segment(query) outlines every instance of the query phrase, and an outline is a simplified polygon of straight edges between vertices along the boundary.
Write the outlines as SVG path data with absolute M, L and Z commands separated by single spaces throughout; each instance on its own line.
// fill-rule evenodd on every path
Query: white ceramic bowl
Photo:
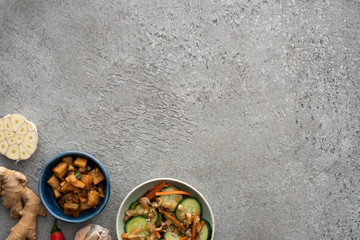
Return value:
M 146 194 L 147 190 L 151 187 L 156 185 L 163 181 L 169 183 L 182 190 L 190 193 L 199 201 L 202 206 L 202 217 L 210 223 L 212 230 L 212 232 L 210 240 L 214 240 L 215 226 L 214 217 L 210 206 L 202 194 L 193 187 L 186 183 L 179 180 L 168 178 L 160 178 L 156 179 L 152 179 L 139 185 L 130 192 L 125 198 L 121 204 L 117 215 L 116 224 L 116 230 L 118 239 L 121 240 L 121 235 L 124 231 L 124 224 L 123 220 L 125 212 L 129 208 L 130 204 L 141 197 Z

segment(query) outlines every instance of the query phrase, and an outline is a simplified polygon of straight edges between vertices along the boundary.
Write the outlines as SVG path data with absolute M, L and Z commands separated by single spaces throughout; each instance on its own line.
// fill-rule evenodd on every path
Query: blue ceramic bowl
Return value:
M 62 221 L 73 223 L 78 223 L 86 221 L 94 217 L 100 213 L 104 208 L 109 200 L 110 194 L 110 178 L 108 173 L 102 163 L 97 159 L 91 155 L 87 153 L 79 151 L 68 151 L 59 154 L 55 156 L 46 163 L 41 172 L 38 186 L 39 190 L 39 194 L 42 201 L 47 210 L 56 218 Z M 51 186 L 46 182 L 53 174 L 52 170 L 58 163 L 62 162 L 62 158 L 70 156 L 76 159 L 76 157 L 80 157 L 84 158 L 88 160 L 88 165 L 94 167 L 98 167 L 101 172 L 105 178 L 101 183 L 105 197 L 100 199 L 99 205 L 95 208 L 87 210 L 81 213 L 79 217 L 66 216 L 60 206 L 55 199 L 53 193 Z

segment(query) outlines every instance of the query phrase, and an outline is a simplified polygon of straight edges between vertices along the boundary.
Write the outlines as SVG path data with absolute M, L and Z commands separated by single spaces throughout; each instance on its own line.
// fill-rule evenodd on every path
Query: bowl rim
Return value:
M 215 230 L 215 221 L 213 213 L 211 208 L 208 202 L 204 196 L 195 188 L 189 184 L 177 179 L 171 178 L 156 178 L 144 182 L 138 185 L 129 192 L 123 200 L 121 204 L 120 205 L 116 218 L 116 230 L 117 238 L 121 240 L 121 237 L 119 233 L 119 226 L 118 228 L 119 220 L 119 216 L 124 205 L 128 198 L 142 186 L 152 182 L 159 181 L 172 181 L 177 182 L 186 186 L 190 188 L 200 196 L 207 206 L 210 212 L 212 227 L 212 232 L 210 240 L 214 240 Z
M 88 153 L 81 151 L 66 151 L 56 155 L 46 162 L 41 171 L 38 184 L 38 189 L 40 197 L 41 200 L 46 209 L 50 212 L 51 215 L 60 220 L 64 222 L 73 223 L 81 223 L 87 221 L 96 216 L 104 209 L 108 202 L 110 197 L 111 190 L 110 177 L 104 165 L 95 157 Z M 106 180 L 107 190 L 102 206 L 98 207 L 94 213 L 93 214 L 86 217 L 69 219 L 59 216 L 55 213 L 52 210 L 47 204 L 45 200 L 44 195 L 47 194 L 43 191 L 41 186 L 43 185 L 45 180 L 44 180 L 42 176 L 43 176 L 45 171 L 49 166 L 51 164 L 58 159 L 68 155 L 80 155 L 92 160 L 93 161 L 100 167 L 105 176 L 104 176 Z

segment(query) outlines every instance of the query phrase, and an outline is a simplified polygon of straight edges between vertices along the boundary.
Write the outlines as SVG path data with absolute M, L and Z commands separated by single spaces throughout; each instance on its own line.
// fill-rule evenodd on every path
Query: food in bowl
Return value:
M 79 217 L 80 213 L 89 209 L 97 207 L 100 201 L 100 197 L 105 198 L 101 182 L 105 179 L 101 171 L 96 167 L 92 167 L 87 164 L 87 158 L 77 157 L 74 162 L 72 156 L 62 158 L 62 162 L 61 162 L 52 169 L 53 175 L 49 178 L 47 182 L 52 188 L 54 196 L 58 203 L 64 211 L 64 214 L 74 217 Z
M 202 214 L 202 207 L 199 201 L 189 193 L 181 190 L 169 183 L 163 182 L 148 189 L 147 193 L 142 197 L 130 204 L 129 208 L 125 212 L 123 220 L 125 224 L 124 231 L 121 235 L 123 240 L 133 239 L 140 240 L 155 240 L 159 239 L 172 240 L 206 240 L 211 239 L 212 231 L 211 227 L 207 220 L 203 219 Z

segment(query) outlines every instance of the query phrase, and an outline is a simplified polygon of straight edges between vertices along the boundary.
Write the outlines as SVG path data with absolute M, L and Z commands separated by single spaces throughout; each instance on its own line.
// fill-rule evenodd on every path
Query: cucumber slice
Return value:
M 181 236 L 179 236 L 174 233 L 170 232 L 166 232 L 164 235 L 164 238 L 162 239 L 167 240 L 177 240 L 181 238 Z
M 176 218 L 181 222 L 183 222 L 185 219 L 185 213 L 189 213 L 193 215 L 196 212 L 198 216 L 201 216 L 202 209 L 200 204 L 197 199 L 193 198 L 186 198 L 179 203 L 176 209 L 175 214 Z M 179 210 L 179 206 L 181 206 L 180 209 L 182 206 L 182 211 Z
M 153 218 L 153 222 L 154 222 L 156 226 L 159 219 L 160 214 L 159 213 L 156 209 L 155 213 L 156 211 L 156 214 Z
M 153 218 L 153 222 L 155 223 L 157 222 L 159 218 L 159 214 L 157 210 L 156 211 L 155 210 L 156 214 Z M 138 211 L 141 207 L 142 208 L 141 204 L 137 203 L 139 204 L 135 206 L 134 210 Z M 141 215 L 147 218 L 148 217 L 148 213 L 144 213 L 145 214 Z M 136 214 L 135 216 L 137 216 Z
M 132 202 L 129 207 L 129 211 L 131 209 L 135 209 L 135 207 L 139 204 L 140 206 L 139 201 L 140 200 L 135 200 L 137 201 Z
M 212 232 L 212 229 L 209 223 L 205 220 L 204 219 L 205 223 L 202 228 L 198 234 L 196 238 L 196 240 L 210 240 Z
M 141 207 L 142 207 L 140 203 L 139 203 L 135 205 L 134 210 L 138 211 Z
M 158 219 L 156 222 L 154 220 L 156 227 L 159 227 L 161 225 L 162 219 L 163 218 L 161 214 L 157 211 Z
M 181 195 L 176 194 L 174 195 L 164 195 L 159 197 L 162 198 L 163 201 L 161 205 L 161 208 L 165 210 L 165 211 L 174 212 L 178 204 L 183 198 L 183 196 Z M 172 191 L 176 190 L 170 186 L 163 189 L 162 192 Z
M 134 232 L 135 231 L 140 230 L 139 233 L 140 234 L 145 236 L 145 239 L 149 234 L 149 233 L 145 228 L 148 223 L 146 220 L 146 218 L 142 216 L 135 216 L 128 220 L 125 225 L 125 232 L 130 233 Z
M 177 240 L 184 236 L 183 234 L 178 231 L 175 227 L 168 227 L 163 237 L 164 240 Z

